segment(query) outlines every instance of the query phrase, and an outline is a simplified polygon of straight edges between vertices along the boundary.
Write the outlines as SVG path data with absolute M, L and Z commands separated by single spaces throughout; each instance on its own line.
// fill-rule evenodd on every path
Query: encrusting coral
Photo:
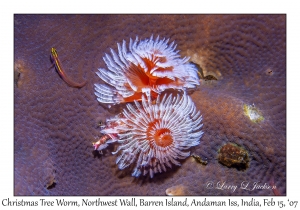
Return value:
M 269 189 L 232 191 L 207 188 L 207 181 L 225 181 L 229 184 L 240 185 L 242 180 L 248 180 L 250 185 L 255 182 L 268 183 L 273 179 L 279 194 L 286 196 L 286 14 L 260 15 L 145 15 L 51 15 L 36 15 L 14 14 L 14 59 L 21 73 L 14 88 L 14 165 L 14 195 L 95 196 L 154 196 L 165 195 L 168 188 L 172 186 L 182 184 L 188 189 L 189 195 L 216 196 L 268 196 L 275 194 Z M 199 146 L 191 147 L 190 151 L 208 162 L 206 166 L 199 164 L 191 157 L 181 161 L 181 166 L 160 174 L 155 174 L 154 178 L 147 182 L 148 176 L 135 180 L 129 175 L 123 176 L 127 170 L 119 171 L 115 155 L 110 154 L 118 144 L 111 145 L 104 151 L 102 156 L 95 156 L 91 145 L 100 135 L 98 122 L 111 118 L 120 112 L 119 108 L 126 105 L 120 104 L 109 109 L 97 101 L 94 92 L 95 83 L 104 83 L 95 73 L 99 67 L 107 68 L 102 58 L 110 47 L 116 46 L 125 38 L 128 50 L 129 38 L 138 35 L 143 40 L 155 34 L 175 40 L 181 56 L 188 56 L 203 68 L 204 75 L 214 75 L 218 80 L 210 80 L 211 85 L 202 80 L 200 88 L 193 92 L 190 96 L 203 117 L 203 135 Z M 229 168 L 219 163 L 216 159 L 220 146 L 232 141 L 248 150 L 251 163 L 245 171 Z M 69 69 L 69 76 L 77 81 L 84 78 L 89 82 L 82 89 L 69 88 L 53 71 L 49 71 L 49 49 L 54 46 L 63 53 L 63 65 Z M 244 113 L 243 104 L 254 104 L 265 119 L 258 123 L 253 123 Z M 5 140 L 3 148 L 11 150 L 13 145 Z M 47 190 L 47 185 L 53 181 L 57 184 L 52 188 Z M 2 153 L 2 158 L 5 167 L 7 157 Z M 11 172 L 4 167 L 3 174 Z M 272 71 L 272 75 L 267 75 L 265 71 Z

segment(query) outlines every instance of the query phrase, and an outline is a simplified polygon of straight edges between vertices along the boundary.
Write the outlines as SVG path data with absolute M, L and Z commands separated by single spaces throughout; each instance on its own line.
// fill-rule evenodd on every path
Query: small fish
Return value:
M 101 151 L 101 150 L 105 149 L 108 145 L 110 143 L 116 142 L 117 140 L 117 138 L 115 134 L 106 134 L 102 136 L 98 141 L 93 143 L 94 149 L 95 150 Z
M 85 81 L 81 83 L 77 83 L 71 80 L 66 74 L 63 70 L 62 67 L 60 60 L 59 60 L 57 52 L 55 48 L 51 48 L 51 56 L 52 62 L 53 62 L 55 66 L 57 71 L 61 77 L 68 85 L 72 87 L 79 88 L 83 87 L 87 82 L 88 81 Z
M 191 156 L 199 163 L 203 165 L 207 165 L 208 162 L 201 159 L 201 157 L 197 155 L 192 154 Z

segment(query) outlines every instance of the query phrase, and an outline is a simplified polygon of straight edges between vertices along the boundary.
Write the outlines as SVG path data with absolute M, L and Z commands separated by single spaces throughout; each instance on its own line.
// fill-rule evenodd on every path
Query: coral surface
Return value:
M 242 181 L 248 182 L 250 187 L 255 182 L 262 184 L 276 185 L 278 194 L 286 195 L 286 15 L 35 15 L 15 14 L 14 19 L 14 59 L 15 63 L 14 98 L 14 195 L 166 195 L 166 190 L 179 185 L 183 186 L 188 195 L 275 195 L 271 189 L 259 189 L 249 190 L 240 188 Z M 191 154 L 199 155 L 208 165 L 199 164 L 191 157 L 181 161 L 181 166 L 160 174 L 156 174 L 153 178 L 143 176 L 138 178 L 132 177 L 130 172 L 120 171 L 116 163 L 116 156 L 110 153 L 116 150 L 116 145 L 111 144 L 100 154 L 94 152 L 92 143 L 101 136 L 99 124 L 121 112 L 125 105 L 121 104 L 110 106 L 98 102 L 94 93 L 94 84 L 101 82 L 96 74 L 98 68 L 106 66 L 103 58 L 110 48 L 116 49 L 116 44 L 137 36 L 141 39 L 148 38 L 152 35 L 169 38 L 171 42 L 175 41 L 181 57 L 189 56 L 191 61 L 202 68 L 203 78 L 210 75 L 218 80 L 209 80 L 201 79 L 199 88 L 189 90 L 188 93 L 203 117 L 203 134 L 200 144 L 192 148 Z M 217 161 L 219 148 L 229 142 L 236 144 L 248 151 L 250 163 L 246 170 L 238 170 L 224 166 Z M 87 80 L 87 84 L 80 89 L 68 86 L 60 77 L 54 68 L 51 69 L 50 52 L 51 47 L 56 47 L 65 72 L 75 81 Z M 244 114 L 244 104 L 254 105 L 264 119 L 259 122 L 253 122 Z M 239 186 L 236 191 L 217 189 L 220 183 Z

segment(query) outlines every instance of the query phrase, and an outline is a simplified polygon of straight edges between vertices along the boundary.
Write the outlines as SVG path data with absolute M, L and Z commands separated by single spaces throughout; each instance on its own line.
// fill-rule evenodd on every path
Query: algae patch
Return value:
M 245 149 L 238 145 L 233 143 L 228 143 L 223 146 L 222 146 L 218 152 L 218 161 L 222 164 L 228 167 L 233 167 L 239 170 L 244 170 L 248 168 L 249 167 L 249 163 L 250 161 L 248 153 Z
M 245 114 L 252 122 L 257 123 L 258 123 L 264 120 L 264 118 L 261 113 L 255 106 L 253 103 L 253 105 L 249 105 L 245 104 L 244 103 L 243 108 Z
M 193 154 L 190 156 L 193 157 L 196 161 L 198 163 L 203 165 L 207 165 L 208 162 L 204 160 L 202 160 L 202 158 L 200 156 Z

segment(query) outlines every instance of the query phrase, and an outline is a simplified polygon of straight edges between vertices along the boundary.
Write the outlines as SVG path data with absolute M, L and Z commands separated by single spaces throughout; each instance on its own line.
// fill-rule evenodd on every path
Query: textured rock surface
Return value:
M 272 179 L 282 195 L 286 195 L 286 15 L 141 15 L 137 17 L 133 15 L 15 15 L 14 29 L 15 37 L 15 71 L 20 73 L 15 79 L 15 102 L 14 183 L 15 195 L 165 195 L 166 189 L 181 184 L 185 186 L 190 195 L 273 195 L 273 190 L 247 190 L 237 189 L 236 191 L 215 189 L 217 182 L 225 182 L 229 185 L 239 185 L 244 181 L 249 182 L 249 187 L 255 182 L 270 184 Z M 138 36 L 143 39 L 154 34 L 175 40 L 182 56 L 190 56 L 192 61 L 203 67 L 204 75 L 214 75 L 218 81 L 203 81 L 198 89 L 191 92 L 191 96 L 203 116 L 203 136 L 200 144 L 191 151 L 209 162 L 206 166 L 196 163 L 191 157 L 182 162 L 182 166 L 151 178 L 133 179 L 128 171 L 118 171 L 115 161 L 116 157 L 109 153 L 115 149 L 111 146 L 100 156 L 93 153 L 92 143 L 100 135 L 98 122 L 118 113 L 121 107 L 117 106 L 110 109 L 98 103 L 94 94 L 94 83 L 101 82 L 95 73 L 99 67 L 106 67 L 102 57 L 112 48 L 116 50 L 116 43 Z M 241 171 L 221 165 L 217 160 L 218 148 L 229 142 L 235 143 L 247 149 L 250 156 L 250 164 L 247 170 Z M 76 81 L 88 80 L 88 84 L 81 89 L 71 88 L 62 80 L 53 68 L 48 70 L 51 65 L 49 57 L 51 46 L 56 48 L 65 70 L 70 77 Z M 253 105 L 263 114 L 264 121 L 255 124 L 244 115 L 243 104 Z M 214 182 L 214 188 L 207 187 L 207 182 Z

